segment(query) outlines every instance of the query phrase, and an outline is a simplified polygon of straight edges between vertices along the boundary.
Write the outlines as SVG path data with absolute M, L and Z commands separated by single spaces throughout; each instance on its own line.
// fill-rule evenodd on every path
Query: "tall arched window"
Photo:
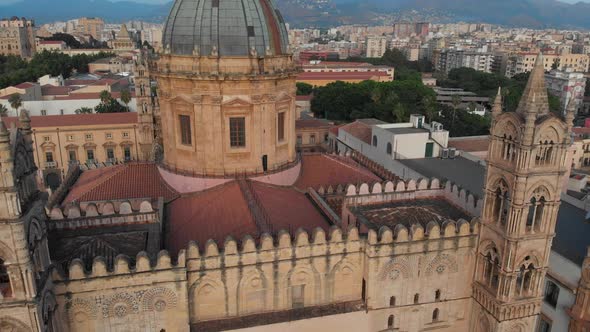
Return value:
M 535 268 L 533 263 L 529 261 L 530 257 L 528 255 L 523 264 L 522 263 L 517 276 L 516 283 L 517 294 L 521 296 L 525 296 L 529 294 L 530 291 L 532 291 L 533 283 L 533 278 L 535 274 Z
M 529 207 L 528 211 L 526 224 L 527 228 L 526 230 L 529 231 L 537 230 L 541 229 L 546 202 L 545 198 L 538 193 L 530 199 Z
M 394 324 L 394 315 L 390 315 L 388 319 L 388 325 L 387 323 L 388 328 L 393 328 Z
M 501 182 L 496 190 L 494 194 L 494 198 L 492 210 L 492 218 L 494 222 L 499 222 L 504 225 L 506 223 L 508 216 L 508 212 L 510 204 L 510 196 L 508 192 L 507 187 L 504 183 Z
M 433 310 L 432 317 L 432 321 L 435 322 L 439 320 L 439 310 L 440 309 L 436 308 Z
M 388 155 L 392 155 L 392 145 L 389 141 L 387 144 L 386 151 Z
M 546 140 L 544 142 L 540 141 L 537 146 L 536 152 L 535 164 L 538 166 L 550 165 L 553 164 L 554 146 L 554 142 Z
M 375 135 L 373 135 L 372 142 L 373 146 L 376 147 L 378 143 L 377 136 Z
M 12 291 L 10 283 L 10 279 L 7 268 L 3 259 L 0 259 L 0 293 L 1 293 L 3 297 L 11 297 L 12 295 Z
M 395 296 L 391 296 L 390 299 L 390 303 L 388 304 L 392 307 L 396 305 L 396 298 Z
M 500 261 L 496 248 L 492 248 L 485 254 L 485 258 L 483 261 L 483 275 L 481 279 L 483 283 L 487 284 L 488 286 L 493 288 L 497 288 L 499 283 Z
M 508 135 L 504 134 L 503 136 L 502 145 L 502 159 L 510 161 L 514 161 L 516 154 L 516 149 L 515 147 L 516 145 L 513 139 L 512 135 Z

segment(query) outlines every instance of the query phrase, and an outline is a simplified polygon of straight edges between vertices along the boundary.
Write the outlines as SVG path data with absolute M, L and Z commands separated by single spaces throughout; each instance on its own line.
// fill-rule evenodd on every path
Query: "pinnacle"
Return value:
M 517 111 L 519 113 L 536 113 L 539 115 L 544 115 L 549 113 L 547 90 L 545 83 L 545 76 L 543 55 L 540 52 L 536 60 L 528 81 L 518 106 Z

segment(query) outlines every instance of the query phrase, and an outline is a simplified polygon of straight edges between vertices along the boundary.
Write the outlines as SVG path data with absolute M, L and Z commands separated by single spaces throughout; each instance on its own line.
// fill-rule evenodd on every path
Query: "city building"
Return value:
M 102 74 L 109 73 L 116 74 L 123 73 L 128 74 L 133 72 L 134 68 L 134 62 L 131 58 L 116 56 L 118 57 L 111 57 L 100 59 L 88 64 L 88 73 L 97 73 Z
M 308 331 L 435 331 L 514 332 L 532 331 L 543 322 L 540 315 L 560 203 L 560 193 L 568 168 L 566 159 L 575 110 L 571 106 L 564 117 L 549 113 L 542 57 L 538 57 L 516 112 L 502 112 L 500 92 L 494 102 L 486 173 L 461 175 L 477 178 L 466 188 L 438 178 L 402 179 L 363 153 L 339 140 L 339 155 L 318 153 L 296 155 L 295 90 L 296 67 L 288 50 L 287 32 L 280 12 L 269 1 L 253 0 L 232 3 L 212 0 L 175 0 L 163 36 L 164 51 L 154 57 L 150 73 L 158 82 L 159 113 L 154 120 L 161 125 L 161 142 L 154 144 L 153 161 L 70 168 L 63 184 L 48 197 L 37 189 L 31 120 L 26 110 L 19 113 L 18 126 L 9 128 L 0 120 L 0 221 L 0 272 L 0 325 L 4 330 L 77 331 L 139 330 L 144 331 Z M 387 124 L 364 120 L 338 128 L 347 144 L 360 140 L 375 149 L 400 156 L 421 155 L 438 162 L 436 147 L 444 146 L 449 134 L 436 123 L 425 124 L 422 116 L 413 116 L 409 124 Z M 589 265 L 584 263 L 576 300 L 571 309 L 573 332 L 581 332 L 587 323 Z M 205 39 L 199 31 L 212 31 Z
M 365 43 L 366 51 L 366 58 L 381 58 L 387 49 L 387 37 L 383 36 L 368 36 Z
M 429 34 L 430 23 L 426 22 L 397 22 L 393 24 L 393 35 L 397 38 L 406 38 L 414 36 L 424 37 Z
M 324 152 L 329 150 L 328 142 L 329 132 L 334 125 L 334 124 L 326 120 L 320 119 L 315 119 L 297 119 L 295 126 L 297 151 L 306 153 L 309 152 Z
M 24 58 L 30 58 L 36 53 L 35 34 L 34 30 L 35 26 L 34 21 L 24 18 L 13 17 L 8 19 L 5 18 L 0 20 L 0 55 L 15 55 Z
M 564 70 L 552 70 L 545 75 L 546 84 L 550 93 L 551 94 L 559 98 L 561 103 L 561 109 L 565 109 L 568 104 L 572 99 L 579 113 L 583 109 L 584 97 L 587 79 L 584 73 L 580 72 L 574 72 L 572 68 L 566 66 Z
M 66 43 L 63 41 L 57 41 L 47 40 L 37 39 L 36 42 L 36 51 L 39 52 L 47 51 L 51 52 L 55 51 L 60 52 L 66 49 L 67 47 Z
M 446 105 L 463 109 L 469 110 L 479 115 L 484 116 L 487 109 L 489 109 L 490 99 L 489 97 L 481 96 L 477 96 L 477 94 L 457 88 L 446 88 L 434 87 L 433 89 L 436 94 L 436 98 L 437 102 Z M 458 101 L 457 105 L 454 104 Z
M 573 54 L 561 55 L 547 54 L 543 56 L 544 60 L 543 66 L 545 71 L 550 71 L 553 69 L 564 70 L 569 67 L 574 72 L 580 72 L 584 73 L 588 72 L 589 60 L 589 56 L 585 54 Z M 517 74 L 531 71 L 534 66 L 537 56 L 537 54 L 531 53 L 523 53 L 510 56 L 507 62 L 506 72 L 506 76 L 511 77 Z
M 378 66 L 367 63 L 357 62 L 332 62 L 328 61 L 312 60 L 313 61 L 302 63 L 301 68 L 302 72 L 297 75 L 297 82 L 307 83 L 316 86 L 323 86 L 336 81 L 340 81 L 352 83 L 357 83 L 366 80 L 373 80 L 379 82 L 393 81 L 395 68 L 387 66 Z
M 122 113 L 63 115 L 35 116 L 30 117 L 35 164 L 39 167 L 45 186 L 54 190 L 58 188 L 71 163 L 80 163 L 91 165 L 102 163 L 116 164 L 116 163 L 142 160 L 146 161 L 149 156 L 139 152 L 141 145 L 152 145 L 153 135 L 152 131 L 144 132 L 144 127 L 139 124 L 138 113 L 132 112 Z M 7 117 L 2 119 L 7 128 L 15 128 L 20 125 L 17 117 Z
M 447 73 L 454 69 L 465 67 L 474 69 L 480 71 L 491 73 L 495 57 L 493 53 L 489 53 L 473 51 L 459 50 L 448 49 L 437 52 L 437 58 L 434 62 L 436 70 Z
M 105 24 L 103 19 L 95 17 L 85 17 L 77 19 L 74 32 L 78 34 L 88 35 L 92 36 L 96 40 L 101 40 L 102 32 L 104 28 Z

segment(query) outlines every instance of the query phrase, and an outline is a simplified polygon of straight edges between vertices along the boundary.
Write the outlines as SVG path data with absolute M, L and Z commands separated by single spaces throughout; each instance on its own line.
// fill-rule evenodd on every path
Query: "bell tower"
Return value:
M 518 332 L 533 331 L 541 308 L 543 281 L 548 268 L 549 257 L 559 207 L 562 180 L 566 172 L 566 156 L 569 145 L 575 107 L 571 102 L 564 117 L 549 112 L 548 98 L 544 78 L 543 58 L 539 53 L 516 112 L 503 112 L 500 90 L 493 105 L 487 172 L 484 190 L 485 202 L 481 219 L 481 226 L 473 293 L 474 302 L 471 318 L 471 331 L 483 332 L 496 331 Z

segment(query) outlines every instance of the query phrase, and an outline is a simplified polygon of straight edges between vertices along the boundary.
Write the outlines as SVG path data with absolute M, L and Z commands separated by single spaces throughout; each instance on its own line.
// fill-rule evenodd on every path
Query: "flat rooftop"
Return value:
M 415 159 L 400 159 L 398 161 L 427 178 L 437 178 L 441 180 L 449 180 L 479 197 L 483 197 L 483 188 L 485 177 L 485 167 L 482 165 L 462 157 L 458 157 L 453 159 L 427 158 Z
M 428 130 L 423 128 L 403 127 L 401 128 L 382 128 L 392 133 L 395 135 L 407 134 L 426 133 L 428 132 Z
M 408 228 L 415 224 L 419 224 L 426 227 L 432 220 L 440 224 L 446 220 L 472 219 L 470 215 L 458 207 L 443 198 L 431 198 L 429 199 L 418 199 L 389 202 L 382 204 L 360 206 L 352 209 L 358 219 L 368 227 L 377 230 L 383 226 L 387 226 L 393 229 L 397 224 L 401 224 Z

